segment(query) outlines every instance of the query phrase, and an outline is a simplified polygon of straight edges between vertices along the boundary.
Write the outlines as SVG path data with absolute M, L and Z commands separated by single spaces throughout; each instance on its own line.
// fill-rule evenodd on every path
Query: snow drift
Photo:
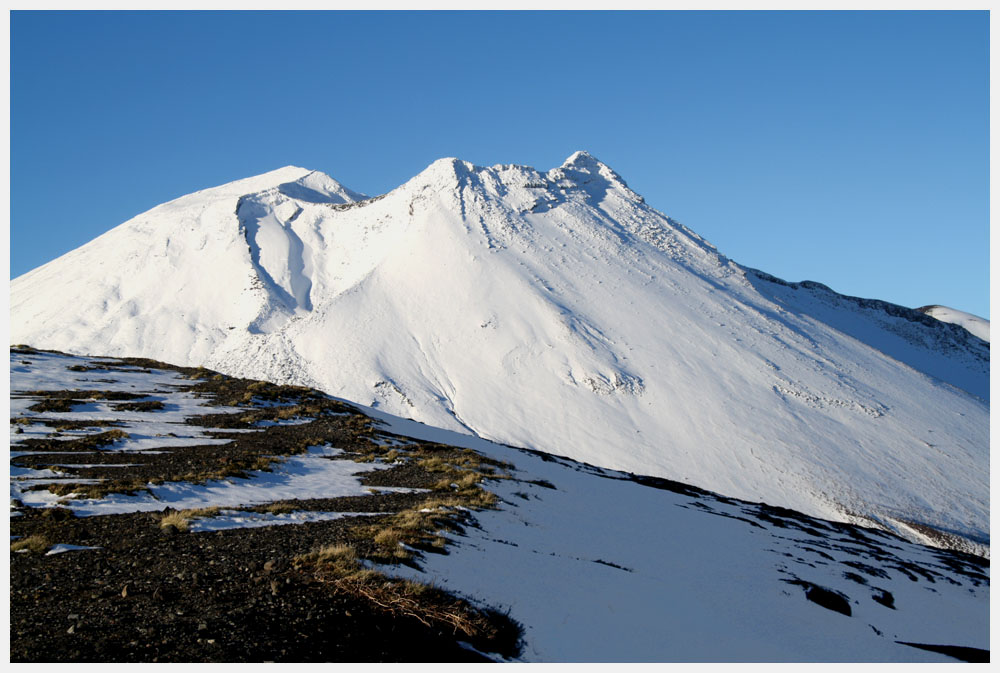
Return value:
M 963 328 L 898 305 L 840 295 L 817 283 L 789 283 L 731 261 L 690 230 L 647 205 L 613 170 L 582 151 L 548 173 L 517 165 L 481 166 L 444 158 L 384 197 L 366 198 L 320 173 L 292 167 L 189 195 L 145 212 L 76 250 L 11 282 L 11 342 L 78 353 L 143 356 L 245 376 L 315 386 L 331 394 L 421 422 L 615 469 L 675 479 L 730 496 L 788 507 L 810 515 L 880 525 L 915 540 L 985 552 L 989 543 L 988 488 L 989 345 Z

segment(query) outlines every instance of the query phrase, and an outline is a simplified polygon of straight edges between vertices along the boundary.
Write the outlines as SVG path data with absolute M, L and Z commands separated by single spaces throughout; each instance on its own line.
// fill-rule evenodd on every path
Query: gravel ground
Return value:
M 375 539 L 358 537 L 395 513 L 415 509 L 439 494 L 429 489 L 442 480 L 440 470 L 426 469 L 394 438 L 393 466 L 361 476 L 363 485 L 420 490 L 279 502 L 286 510 L 366 513 L 334 520 L 192 533 L 159 523 L 171 510 L 78 517 L 67 507 L 34 508 L 12 501 L 11 536 L 40 540 L 37 550 L 10 551 L 10 659 L 16 662 L 172 662 L 350 661 L 361 662 L 488 661 L 516 655 L 520 628 L 504 616 L 468 605 L 460 596 L 446 598 L 488 617 L 496 629 L 489 635 L 467 635 L 436 621 L 394 612 L 359 595 L 341 590 L 295 558 L 331 545 L 350 544 L 361 558 L 380 555 Z M 101 480 L 92 496 L 143 489 L 146 483 L 239 477 L 267 465 L 268 456 L 295 456 L 319 441 L 348 451 L 343 459 L 384 460 L 384 438 L 359 411 L 311 390 L 265 384 L 142 360 L 97 363 L 76 357 L 68 361 L 67 373 L 96 372 L 112 383 L 117 371 L 171 370 L 192 378 L 189 388 L 218 406 L 241 405 L 239 413 L 209 414 L 187 420 L 189 424 L 232 440 L 227 444 L 165 448 L 162 453 L 121 453 L 92 437 L 115 428 L 114 423 L 67 419 L 66 414 L 87 404 L 55 405 L 60 400 L 114 399 L 113 391 L 75 391 L 68 375 L 66 390 L 30 393 L 39 402 L 34 414 L 12 423 L 13 450 L 40 452 L 11 459 L 11 467 L 45 469 L 61 463 L 87 464 L 60 481 L 71 482 L 73 478 Z M 449 460 L 459 450 L 413 442 L 410 449 Z M 448 553 L 445 547 L 417 544 L 418 552 L 397 562 L 417 564 L 421 553 Z M 291 417 L 299 424 L 269 426 L 254 432 L 225 432 Z M 17 442 L 25 427 L 45 430 L 46 434 Z M 91 548 L 46 554 L 57 543 Z M 16 354 L 23 364 L 40 351 L 18 347 Z M 120 410 L 156 414 L 161 408 L 150 404 Z M 473 521 L 455 516 L 448 526 L 455 532 Z M 245 507 L 260 512 L 267 506 Z

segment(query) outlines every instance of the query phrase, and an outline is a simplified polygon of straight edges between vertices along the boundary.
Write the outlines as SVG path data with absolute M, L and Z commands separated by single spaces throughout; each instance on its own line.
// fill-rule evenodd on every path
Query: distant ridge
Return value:
M 989 321 L 977 316 L 945 306 L 937 305 L 922 306 L 916 310 L 944 322 L 958 325 L 986 342 L 990 342 L 989 327 Z

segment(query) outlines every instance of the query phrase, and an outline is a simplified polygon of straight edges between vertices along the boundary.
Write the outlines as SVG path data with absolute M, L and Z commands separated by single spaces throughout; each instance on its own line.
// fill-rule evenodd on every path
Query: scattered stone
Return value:
M 892 593 L 887 590 L 879 588 L 874 589 L 877 593 L 872 593 L 872 599 L 877 602 L 886 607 L 895 610 L 894 597 Z
M 794 580 L 783 580 L 784 582 L 802 587 L 805 593 L 806 599 L 819 605 L 827 609 L 850 617 L 853 613 L 847 597 L 839 592 L 823 587 L 801 579 Z

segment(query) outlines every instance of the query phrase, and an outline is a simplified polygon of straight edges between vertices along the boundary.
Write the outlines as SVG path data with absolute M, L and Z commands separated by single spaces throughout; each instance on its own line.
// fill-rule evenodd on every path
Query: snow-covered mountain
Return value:
M 256 378 L 310 385 L 344 398 L 433 425 L 629 472 L 670 478 L 738 498 L 788 507 L 814 516 L 882 525 L 911 539 L 986 552 L 989 542 L 988 417 L 989 344 L 960 327 L 901 306 L 840 295 L 815 282 L 789 283 L 730 261 L 693 232 L 648 206 L 612 169 L 580 151 L 548 173 L 515 164 L 485 167 L 444 158 L 385 196 L 367 199 L 317 172 L 291 167 L 183 197 L 142 214 L 72 252 L 11 282 L 11 342 L 78 353 L 138 355 Z

